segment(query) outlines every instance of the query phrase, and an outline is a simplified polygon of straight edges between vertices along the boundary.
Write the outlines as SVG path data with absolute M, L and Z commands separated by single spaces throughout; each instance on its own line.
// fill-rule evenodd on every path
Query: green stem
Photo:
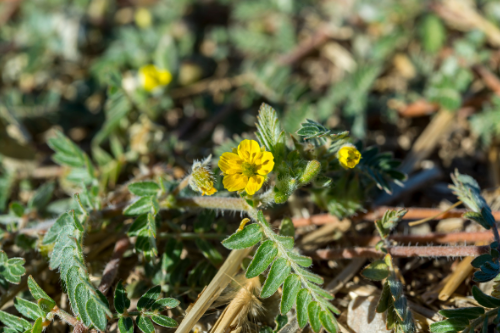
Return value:
M 485 317 L 490 317 L 498 313 L 499 309 L 497 308 L 494 309 L 489 311 L 482 315 L 478 318 L 471 322 L 468 327 L 464 330 L 461 332 L 464 333 L 474 332 L 476 327 L 481 324 L 483 323 Z
M 198 208 L 215 209 L 233 211 L 246 212 L 252 217 L 255 210 L 247 204 L 245 200 L 240 198 L 216 197 L 189 197 L 185 198 L 179 198 L 174 202 L 172 206 L 167 202 L 162 202 L 161 204 L 162 208 Z
M 323 311 L 328 311 L 323 306 L 323 302 L 319 298 L 314 290 L 309 287 L 307 279 L 300 273 L 299 266 L 290 258 L 288 254 L 288 250 L 284 248 L 280 241 L 275 237 L 276 235 L 272 229 L 270 224 L 268 222 L 264 223 L 258 219 L 258 223 L 262 226 L 265 236 L 269 239 L 275 243 L 278 247 L 279 255 L 287 260 L 290 264 L 292 269 L 299 277 L 303 286 L 304 287 L 309 290 L 314 300 L 319 303 Z
M 76 326 L 79 322 L 76 318 L 71 315 L 58 307 L 54 310 L 51 311 L 56 315 L 62 320 L 68 324 L 72 326 Z

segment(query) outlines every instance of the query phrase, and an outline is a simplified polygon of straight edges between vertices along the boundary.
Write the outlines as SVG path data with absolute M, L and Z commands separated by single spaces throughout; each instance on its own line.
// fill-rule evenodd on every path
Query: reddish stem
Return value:
M 398 247 L 388 247 L 387 249 L 388 253 L 395 257 L 454 257 L 477 256 L 482 254 L 489 253 L 490 247 L 488 246 L 453 246 L 449 247 L 439 246 L 430 246 L 426 247 L 422 246 L 414 246 Z M 374 249 L 370 247 L 353 247 L 355 248 L 331 249 L 318 250 L 314 253 L 313 257 L 320 260 L 341 259 L 364 258 L 382 258 L 386 253 Z
M 482 231 L 480 232 L 465 232 L 443 233 L 431 233 L 423 235 L 405 235 L 397 234 L 388 236 L 388 239 L 399 243 L 410 244 L 408 243 L 418 244 L 416 243 L 425 244 L 432 243 L 439 244 L 443 244 L 468 242 L 472 243 L 479 242 L 492 242 L 494 239 L 493 234 L 489 231 Z M 374 245 L 382 239 L 378 236 L 372 236 L 360 235 L 358 236 L 347 237 L 354 243 L 360 245 Z

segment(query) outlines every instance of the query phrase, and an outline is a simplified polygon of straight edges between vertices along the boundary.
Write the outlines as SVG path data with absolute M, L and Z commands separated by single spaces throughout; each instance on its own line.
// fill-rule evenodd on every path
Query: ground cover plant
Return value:
M 79 332 L 225 332 L 494 332 L 500 329 L 500 239 L 497 222 L 500 218 L 500 82 L 499 76 L 500 6 L 494 1 L 337 1 L 166 1 L 47 0 L 0 2 L 0 328 L 4 333 Z

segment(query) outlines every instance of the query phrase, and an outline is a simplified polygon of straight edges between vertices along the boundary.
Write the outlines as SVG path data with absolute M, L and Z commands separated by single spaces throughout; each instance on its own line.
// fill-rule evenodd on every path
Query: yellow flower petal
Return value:
M 146 91 L 151 91 L 158 87 L 167 85 L 171 82 L 172 78 L 171 73 L 167 70 L 157 68 L 155 65 L 147 65 L 139 68 L 139 73 L 142 81 L 143 87 Z
M 236 154 L 227 152 L 222 154 L 220 159 L 218 163 L 219 168 L 221 169 L 224 174 L 231 174 L 242 173 L 242 167 L 243 160 Z
M 249 163 L 253 163 L 255 158 L 259 156 L 261 152 L 259 144 L 256 141 L 252 140 L 244 140 L 239 144 L 238 149 L 238 154 L 240 158 Z
M 361 158 L 361 154 L 355 147 L 351 146 L 344 146 L 339 150 L 338 154 L 338 158 L 341 165 L 345 168 L 354 168 L 359 162 Z
M 211 183 L 209 188 L 202 188 L 202 196 L 205 195 L 209 195 L 209 196 L 217 192 L 217 190 L 213 187 L 213 183 Z
M 250 195 L 252 195 L 259 190 L 262 186 L 264 181 L 264 177 L 259 175 L 254 175 L 256 176 L 253 176 L 248 179 L 248 183 L 245 188 L 246 192 Z
M 229 191 L 233 192 L 234 191 L 240 191 L 244 189 L 248 182 L 248 177 L 244 175 L 240 174 L 231 174 L 233 175 L 228 175 L 223 178 L 223 184 L 225 188 Z
M 268 152 L 263 152 L 259 158 L 255 160 L 255 165 L 256 163 L 257 168 L 256 170 L 259 175 L 266 175 L 272 171 L 274 167 L 274 157 L 272 153 Z

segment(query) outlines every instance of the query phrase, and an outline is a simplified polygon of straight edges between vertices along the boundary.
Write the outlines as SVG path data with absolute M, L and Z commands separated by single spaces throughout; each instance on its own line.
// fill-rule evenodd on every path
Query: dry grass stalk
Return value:
M 436 146 L 441 136 L 446 134 L 451 128 L 454 122 L 455 113 L 442 109 L 436 115 L 418 138 L 401 166 L 400 170 L 405 173 L 410 173 L 417 165 L 417 164 L 430 155 Z
M 228 257 L 211 282 L 205 289 L 203 293 L 199 298 L 181 323 L 175 333 L 189 333 L 194 326 L 205 313 L 207 310 L 219 296 L 224 289 L 230 282 L 232 278 L 240 268 L 241 261 L 251 252 L 252 248 L 241 250 L 233 250 Z
M 226 300 L 230 302 L 218 319 L 211 331 L 213 333 L 219 333 L 240 332 L 246 328 L 248 317 L 250 315 L 255 317 L 259 312 L 263 311 L 261 302 L 257 297 L 255 291 L 260 289 L 261 285 L 259 277 L 255 277 L 247 280 L 244 276 L 241 276 L 234 282 L 240 286 L 237 290 L 221 297 L 221 301 Z
M 458 287 L 473 270 L 473 266 L 470 265 L 474 257 L 466 257 L 458 264 L 455 270 L 451 275 L 450 279 L 446 283 L 443 288 L 440 292 L 438 296 L 438 300 L 444 301 L 448 300 Z

